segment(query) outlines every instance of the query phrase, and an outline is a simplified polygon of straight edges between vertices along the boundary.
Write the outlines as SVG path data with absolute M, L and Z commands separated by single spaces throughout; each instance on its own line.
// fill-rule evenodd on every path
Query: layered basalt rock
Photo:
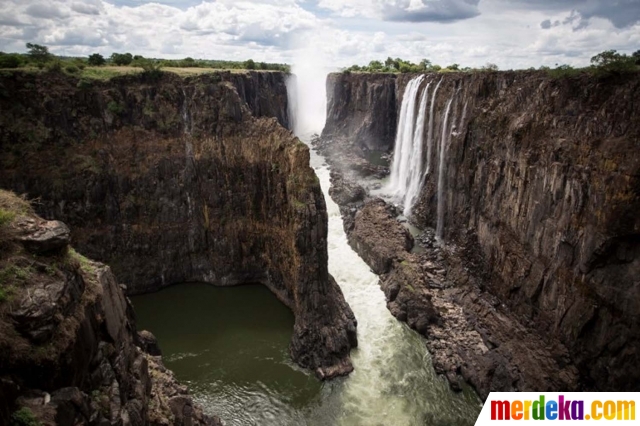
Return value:
M 443 229 L 446 242 L 466 248 L 457 254 L 476 279 L 478 289 L 490 291 L 481 300 L 492 299 L 529 331 L 540 330 L 539 335 L 562 343 L 568 350 L 568 358 L 553 347 L 548 351 L 559 367 L 572 362 L 579 368 L 582 386 L 604 390 L 637 390 L 640 377 L 638 303 L 640 254 L 638 250 L 640 166 L 636 153 L 640 143 L 639 106 L 633 102 L 640 90 L 640 77 L 636 74 L 600 76 L 582 75 L 566 78 L 552 78 L 544 72 L 502 72 L 498 73 L 462 73 L 427 75 L 424 83 L 442 81 L 435 103 L 434 142 L 437 150 L 443 134 L 447 135 L 448 149 L 443 168 L 444 200 Z M 419 228 L 436 227 L 438 162 L 432 159 L 433 171 L 426 179 L 411 219 Z M 358 75 L 337 75 L 334 104 L 350 102 L 350 93 L 338 88 L 357 85 Z M 399 110 L 405 86 L 414 75 L 397 75 L 395 111 Z M 486 315 L 473 309 L 478 303 L 464 302 L 470 297 L 451 296 L 469 317 Z M 449 128 L 443 129 L 443 112 L 451 99 Z M 381 109 L 387 102 L 374 100 L 371 111 Z M 328 123 L 329 128 L 347 128 L 349 123 Z M 546 386 L 532 382 L 536 391 Z M 367 88 L 370 77 L 359 83 Z M 560 389 L 559 382 L 547 387 Z M 329 110 L 328 119 L 336 116 Z M 524 349 L 514 346 L 511 351 Z
M 351 372 L 349 350 L 356 345 L 356 320 L 327 268 L 327 213 L 319 182 L 309 164 L 309 149 L 280 124 L 287 124 L 284 75 L 276 73 L 218 73 L 185 79 L 166 73 L 159 78 L 147 75 L 123 77 L 85 87 L 87 83 L 56 75 L 33 76 L 16 73 L 2 81 L 8 96 L 2 99 L 3 122 L 0 128 L 6 165 L 0 173 L 1 184 L 40 200 L 38 209 L 45 217 L 60 218 L 71 225 L 73 242 L 84 254 L 108 263 L 131 294 L 153 291 L 171 284 L 196 280 L 223 286 L 254 282 L 263 283 L 296 314 L 290 353 L 295 361 L 324 378 Z M 22 148 L 35 133 L 37 149 Z
M 352 142 L 361 149 L 374 150 L 390 150 L 393 146 L 397 119 L 396 106 L 395 74 L 362 74 L 342 73 L 340 74 L 330 74 L 327 79 L 327 120 L 321 136 L 325 139 L 346 139 Z
M 186 390 L 175 381 L 160 380 L 165 376 L 172 377 L 163 367 L 161 358 L 144 353 L 140 348 L 131 306 L 108 266 L 84 258 L 68 246 L 68 229 L 63 223 L 46 221 L 36 216 L 25 201 L 8 192 L 0 190 L 0 211 L 14 217 L 10 222 L 0 224 L 0 291 L 0 424 L 17 424 L 15 418 L 30 419 L 46 426 L 79 424 L 94 425 L 221 425 L 218 419 L 204 415 L 201 408 L 194 403 Z M 178 408 L 178 402 L 192 408 L 187 412 Z M 52 228 L 66 230 L 66 239 L 63 233 L 51 233 Z M 164 370 L 164 375 L 151 373 L 158 369 Z

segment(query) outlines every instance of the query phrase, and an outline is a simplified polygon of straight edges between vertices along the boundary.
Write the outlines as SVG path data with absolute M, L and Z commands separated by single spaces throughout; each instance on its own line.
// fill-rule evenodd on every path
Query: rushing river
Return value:
M 150 330 L 158 337 L 165 363 L 191 391 L 207 412 L 218 415 L 229 425 L 288 426 L 374 426 L 469 425 L 474 423 L 481 408 L 477 396 L 469 390 L 453 393 L 445 380 L 435 374 L 423 339 L 404 324 L 397 321 L 387 310 L 384 295 L 378 285 L 378 278 L 348 245 L 338 207 L 329 197 L 329 171 L 321 157 L 312 151 L 311 163 L 319 177 L 325 196 L 329 217 L 329 270 L 340 286 L 358 321 L 358 348 L 351 353 L 355 371 L 348 377 L 320 384 L 310 373 L 298 369 L 288 358 L 288 345 L 293 325 L 292 313 L 265 288 L 256 284 L 224 289 L 202 284 L 188 284 L 171 287 L 160 292 L 133 298 L 140 328 Z

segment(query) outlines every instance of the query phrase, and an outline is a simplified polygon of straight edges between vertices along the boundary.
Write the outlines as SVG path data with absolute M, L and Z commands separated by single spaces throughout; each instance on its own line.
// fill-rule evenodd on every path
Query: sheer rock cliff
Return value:
M 327 212 L 319 182 L 309 164 L 309 149 L 284 127 L 288 125 L 285 74 L 266 72 L 237 73 L 221 72 L 183 79 L 173 74 L 124 76 L 104 82 L 79 80 L 59 74 L 9 74 L 2 77 L 0 132 L 3 162 L 0 180 L 2 186 L 38 200 L 37 210 L 43 217 L 62 220 L 70 225 L 72 242 L 81 253 L 110 265 L 120 281 L 126 283 L 128 294 L 150 292 L 175 283 L 198 281 L 219 285 L 263 283 L 296 314 L 290 350 L 294 361 L 325 379 L 352 371 L 349 350 L 357 345 L 355 319 L 341 292 L 327 269 Z

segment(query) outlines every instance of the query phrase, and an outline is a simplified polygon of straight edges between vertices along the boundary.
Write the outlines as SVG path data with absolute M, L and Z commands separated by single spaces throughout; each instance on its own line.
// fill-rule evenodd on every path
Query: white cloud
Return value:
M 26 42 L 46 43 L 56 54 L 83 55 L 98 52 L 108 55 L 117 50 L 152 57 L 180 58 L 188 56 L 199 58 L 286 62 L 297 56 L 305 49 L 320 52 L 337 67 L 398 56 L 414 61 L 426 58 L 442 65 L 455 63 L 476 67 L 492 61 L 504 69 L 567 63 L 574 65 L 587 65 L 591 56 L 607 48 L 630 52 L 640 46 L 640 25 L 628 17 L 624 19 L 635 22 L 621 27 L 624 4 L 640 0 L 617 0 L 610 5 L 621 4 L 620 10 L 608 10 L 604 17 L 595 0 L 584 0 L 581 11 L 573 9 L 578 0 L 546 0 L 533 7 L 520 0 L 227 0 L 179 2 L 172 0 L 152 3 L 141 0 L 5 0 L 0 15 L 0 51 L 24 51 Z

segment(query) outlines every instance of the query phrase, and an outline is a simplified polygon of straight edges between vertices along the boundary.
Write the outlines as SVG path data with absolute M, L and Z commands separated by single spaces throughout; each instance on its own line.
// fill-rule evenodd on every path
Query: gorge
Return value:
M 567 78 L 550 77 L 546 72 L 453 73 L 441 75 L 331 74 L 328 79 L 328 118 L 320 145 L 335 169 L 333 193 L 340 199 L 351 244 L 381 277 L 392 312 L 428 338 L 437 368 L 456 385 L 459 375 L 471 383 L 483 397 L 491 390 L 589 389 L 610 390 L 637 390 L 638 332 L 637 243 L 640 163 L 636 153 L 640 134 L 634 100 L 640 81 L 636 73 L 604 76 L 584 74 Z M 416 123 L 402 123 L 421 102 L 419 97 L 435 84 L 439 87 L 431 102 L 435 136 L 417 139 Z M 377 189 L 382 185 L 372 177 L 385 175 L 386 168 L 366 162 L 373 150 L 391 150 L 396 135 L 390 188 Z M 419 163 L 430 170 L 418 180 L 421 189 L 417 198 L 410 197 L 411 156 L 421 156 Z M 403 212 L 411 214 L 410 221 L 425 232 L 414 239 L 394 217 Z M 365 193 L 386 195 L 387 201 L 402 203 L 399 212 L 381 200 L 365 199 Z M 393 174 L 405 174 L 403 197 L 398 197 Z M 397 146 L 401 141 L 411 147 L 411 155 Z M 414 244 L 427 253 L 411 253 Z M 451 328 L 464 329 L 451 335 Z
M 638 106 L 640 79 L 636 74 L 551 78 L 542 71 L 404 74 L 341 73 L 289 76 L 280 72 L 239 72 L 219 72 L 184 78 L 168 73 L 135 75 L 88 82 L 56 73 L 7 73 L 0 76 L 0 186 L 33 200 L 33 210 L 21 199 L 3 190 L 1 209 L 19 208 L 0 234 L 0 243 L 12 246 L 0 258 L 0 268 L 26 267 L 28 279 L 13 278 L 14 297 L 0 304 L 0 325 L 21 343 L 0 340 L 0 420 L 6 423 L 18 407 L 28 407 L 46 425 L 73 420 L 89 424 L 366 425 L 473 424 L 489 391 L 638 390 L 638 315 L 640 256 L 640 176 Z M 50 305 L 64 307 L 33 311 L 32 284 Z M 23 239 L 24 232 L 46 236 L 44 253 Z M 28 371 L 43 358 L 52 374 L 43 378 Z M 28 312 L 22 323 L 8 312 Z M 17 361 L 29 349 L 40 355 Z M 136 322 L 159 336 L 138 330 Z M 64 345 L 51 344 L 62 334 Z

